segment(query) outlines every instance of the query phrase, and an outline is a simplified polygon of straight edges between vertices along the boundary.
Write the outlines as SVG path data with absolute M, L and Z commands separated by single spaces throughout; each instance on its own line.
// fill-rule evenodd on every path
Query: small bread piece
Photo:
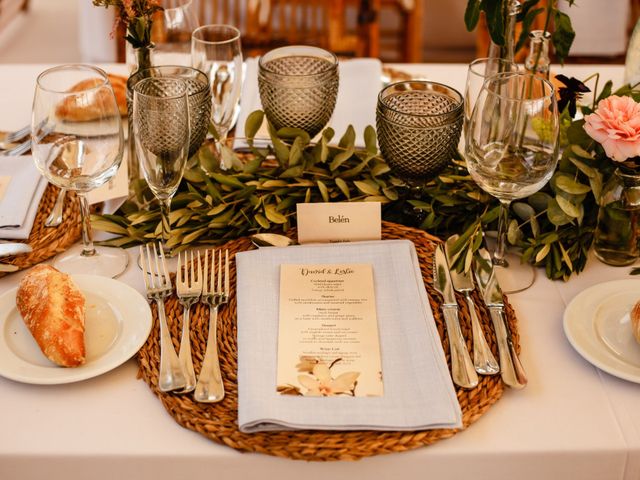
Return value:
M 31 333 L 45 356 L 58 365 L 66 367 L 73 367 L 81 365 L 85 362 L 85 342 L 84 338 L 85 324 L 85 298 L 69 276 L 48 265 L 38 265 L 30 270 L 23 278 L 18 288 L 16 300 L 18 310 Z
M 107 90 L 101 90 L 94 99 L 94 102 L 88 105 L 77 105 L 74 97 L 71 96 L 64 99 L 62 103 L 57 107 L 56 112 L 57 116 L 67 121 L 75 122 L 90 121 L 98 119 L 104 114 L 101 110 L 101 103 L 111 101 L 105 98 L 107 94 Z M 127 116 L 126 87 L 127 79 L 122 76 L 111 74 L 107 74 L 114 92 L 120 116 Z M 101 84 L 102 80 L 98 77 L 81 81 L 72 87 L 68 92 L 78 92 L 95 87 Z
M 640 343 L 640 300 L 634 306 L 631 311 L 630 315 L 632 330 L 632 332 L 636 340 Z

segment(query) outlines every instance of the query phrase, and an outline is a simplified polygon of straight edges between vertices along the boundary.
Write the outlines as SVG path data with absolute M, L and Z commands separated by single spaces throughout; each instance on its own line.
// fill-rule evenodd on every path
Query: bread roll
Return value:
M 630 314 L 631 324 L 632 328 L 632 332 L 636 340 L 640 343 L 640 300 L 634 306 Z
M 85 321 L 85 298 L 69 276 L 48 265 L 38 265 L 29 271 L 21 281 L 17 293 L 16 301 L 18 310 L 31 333 L 45 356 L 58 365 L 66 367 L 73 367 L 81 365 L 85 362 L 85 343 L 84 339 Z
M 68 97 L 57 107 L 56 112 L 57 116 L 67 121 L 75 122 L 90 121 L 98 119 L 102 117 L 104 113 L 100 110 L 100 103 L 111 101 L 104 97 L 108 94 L 106 90 L 100 90 L 93 103 L 86 105 L 76 105 L 76 98 L 72 96 Z M 107 74 L 113 89 L 118 107 L 118 111 L 121 116 L 127 116 L 126 87 L 127 78 L 112 74 Z M 80 81 L 68 91 L 73 92 L 77 92 L 97 86 L 101 84 L 102 79 L 98 78 L 94 78 Z

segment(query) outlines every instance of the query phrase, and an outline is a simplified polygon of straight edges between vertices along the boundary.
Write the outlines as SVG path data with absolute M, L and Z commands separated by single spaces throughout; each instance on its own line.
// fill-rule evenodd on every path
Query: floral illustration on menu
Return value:
M 299 386 L 289 384 L 287 385 L 279 385 L 277 389 L 279 393 L 284 395 L 317 396 L 355 396 L 357 382 L 360 372 L 355 372 L 351 371 L 342 373 L 334 377 L 332 370 L 340 361 L 340 358 L 333 360 L 330 364 L 318 358 L 306 356 L 300 356 L 300 361 L 296 366 L 297 371 L 303 373 L 298 378 Z

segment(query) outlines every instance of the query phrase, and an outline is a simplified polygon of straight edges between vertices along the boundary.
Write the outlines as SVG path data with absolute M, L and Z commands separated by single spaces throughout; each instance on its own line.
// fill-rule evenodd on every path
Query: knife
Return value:
M 0 257 L 8 256 L 32 252 L 32 248 L 30 245 L 23 243 L 0 243 Z
M 498 345 L 501 376 L 504 383 L 509 386 L 516 389 L 524 388 L 527 383 L 526 373 L 518 357 L 512 340 L 511 333 L 504 317 L 504 303 L 502 293 L 492 263 L 490 255 L 485 248 L 480 248 L 475 258 L 474 267 L 475 276 L 484 301 L 489 309 Z
M 19 266 L 10 264 L 0 263 L 0 273 L 11 273 L 19 270 L 20 268 Z
M 449 268 L 442 245 L 438 245 L 435 251 L 434 268 L 434 287 L 442 296 L 444 301 L 441 306 L 446 326 L 451 351 L 452 369 L 453 382 L 463 388 L 475 388 L 478 384 L 479 380 L 465 343 L 459 323 L 458 308 L 449 272 Z

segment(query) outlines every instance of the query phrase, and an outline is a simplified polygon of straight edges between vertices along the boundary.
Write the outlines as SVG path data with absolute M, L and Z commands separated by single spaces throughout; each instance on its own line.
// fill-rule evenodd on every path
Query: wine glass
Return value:
M 465 157 L 470 174 L 476 183 L 485 191 L 500 201 L 497 243 L 492 258 L 494 265 L 507 269 L 508 265 L 505 258 L 506 234 L 509 206 L 513 200 L 526 197 L 541 189 L 551 177 L 558 160 L 558 142 L 559 126 L 558 109 L 551 82 L 527 73 L 510 72 L 497 74 L 487 78 L 481 90 L 472 113 L 467 130 Z M 518 277 L 512 275 L 502 277 L 510 284 L 502 288 L 506 291 L 519 291 L 531 285 L 518 285 Z
M 89 191 L 99 187 L 114 177 L 122 160 L 124 141 L 121 120 L 115 96 L 107 75 L 103 70 L 89 65 L 74 64 L 55 67 L 42 72 L 37 79 L 32 112 L 32 153 L 37 168 L 52 184 L 65 189 L 75 191 L 79 199 L 82 225 L 82 245 L 73 247 L 55 259 L 54 266 L 60 270 L 69 273 L 84 273 L 115 277 L 122 273 L 128 265 L 128 254 L 121 248 L 94 246 L 92 239 L 89 205 L 86 196 Z
M 154 195 L 159 200 L 161 209 L 162 237 L 166 254 L 171 255 L 171 244 L 167 245 L 170 239 L 170 223 L 169 216 L 171 200 L 177 190 L 183 175 L 188 156 L 190 133 L 188 87 L 184 79 L 168 77 L 150 77 L 137 82 L 134 88 L 133 111 L 133 131 L 137 155 L 140 161 L 145 179 Z
M 464 119 L 465 129 L 468 124 L 476 101 L 484 83 L 487 78 L 498 73 L 518 72 L 518 65 L 505 59 L 499 58 L 477 58 L 469 64 L 467 71 L 464 100 Z
M 205 25 L 193 31 L 191 47 L 192 66 L 206 73 L 209 79 L 212 96 L 211 120 L 216 130 L 219 144 L 224 145 L 229 131 L 233 124 L 238 106 L 242 84 L 243 72 L 243 60 L 241 48 L 240 31 L 235 27 L 228 25 Z

